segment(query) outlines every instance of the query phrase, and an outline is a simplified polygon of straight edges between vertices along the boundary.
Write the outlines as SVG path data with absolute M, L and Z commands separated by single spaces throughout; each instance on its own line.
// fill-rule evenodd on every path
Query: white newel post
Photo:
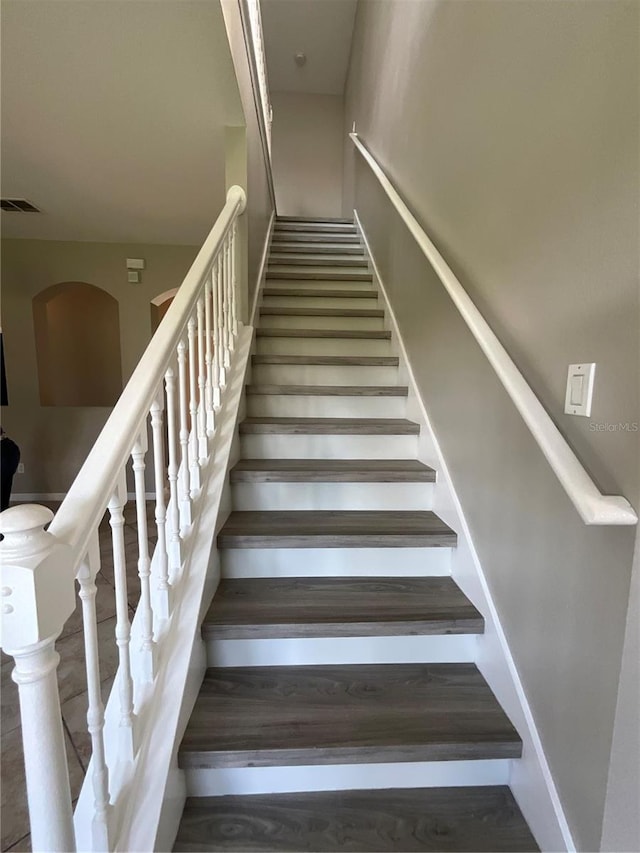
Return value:
M 9 508 L 0 517 L 0 532 L 5 536 L 0 545 L 2 572 L 2 649 L 16 660 L 13 678 L 19 689 L 21 718 L 32 849 L 40 851 L 71 851 L 76 850 L 68 771 L 56 673 L 59 660 L 55 647 L 55 641 L 75 607 L 75 588 L 70 549 L 43 529 L 54 516 L 49 509 L 34 504 Z

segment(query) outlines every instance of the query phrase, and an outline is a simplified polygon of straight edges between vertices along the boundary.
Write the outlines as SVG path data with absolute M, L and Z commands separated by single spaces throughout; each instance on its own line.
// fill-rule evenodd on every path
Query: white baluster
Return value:
M 148 447 L 146 428 L 146 424 L 132 448 L 132 466 L 134 474 L 138 546 L 138 572 L 141 590 L 139 607 L 141 623 L 140 667 L 142 680 L 146 683 L 151 683 L 155 677 L 156 667 L 156 647 L 153 637 L 153 614 L 151 600 L 150 577 L 150 563 L 146 501 L 145 470 L 145 458 Z
M 212 280 L 214 275 L 213 271 L 208 275 L 205 285 L 205 332 L 206 348 L 205 352 L 206 372 L 206 386 L 205 390 L 206 410 L 206 429 L 209 436 L 213 433 L 215 425 L 215 416 L 213 404 L 213 362 L 212 339 Z
M 191 510 L 189 460 L 188 446 L 189 442 L 187 393 L 187 366 L 186 343 L 183 338 L 179 343 L 177 348 L 178 360 L 179 412 L 180 430 L 179 434 L 180 446 L 179 488 L 180 494 L 180 523 L 182 536 L 184 535 L 192 520 Z
M 204 326 L 204 299 L 200 297 L 197 303 L 197 344 L 198 366 L 198 389 L 199 393 L 198 400 L 197 426 L 198 434 L 198 457 L 200 466 L 205 465 L 208 454 L 206 424 L 206 399 L 205 388 L 206 384 Z
M 221 248 L 218 255 L 218 262 L 217 289 L 218 295 L 216 317 L 216 329 L 217 331 L 215 343 L 216 356 L 218 368 L 218 384 L 220 390 L 224 388 L 226 384 L 226 372 L 224 358 L 224 253 Z
M 163 404 L 163 395 L 161 389 L 151 407 L 151 422 L 153 446 L 155 490 L 155 516 L 157 535 L 156 553 L 157 557 L 157 576 L 158 580 L 157 593 L 157 613 L 160 618 L 165 619 L 169 617 L 171 608 L 171 588 L 169 583 L 166 526 L 166 509 L 164 489 L 164 449 L 162 416 Z
M 214 409 L 220 409 L 220 387 L 221 383 L 220 374 L 221 363 L 220 358 L 220 252 L 213 263 L 212 297 L 213 295 L 213 405 Z
M 110 822 L 111 811 L 109 789 L 109 772 L 106 762 L 104 738 L 104 706 L 102 701 L 96 609 L 96 596 L 97 590 L 95 579 L 100 566 L 100 557 L 98 533 L 97 529 L 92 536 L 87 555 L 81 564 L 77 576 L 82 604 L 84 642 L 88 695 L 87 725 L 91 740 L 92 752 L 92 784 L 94 796 L 94 815 L 92 821 L 92 849 L 96 851 L 108 851 L 113 849 L 114 835 Z
M 129 615 L 127 588 L 126 561 L 124 538 L 124 519 L 123 510 L 127 497 L 125 476 L 123 471 L 113 495 L 108 505 L 110 516 L 109 522 L 112 529 L 112 534 L 116 611 L 116 626 L 115 635 L 118 648 L 119 664 L 117 680 L 120 698 L 119 757 L 121 761 L 132 761 L 135 753 L 134 737 L 133 682 L 131 671 L 130 648 L 131 629 Z
M 230 266 L 229 237 L 227 236 L 224 242 L 222 251 L 223 255 L 224 285 L 223 316 L 223 345 L 224 349 L 223 362 L 226 369 L 230 368 L 230 356 L 231 348 L 230 344 L 231 336 L 230 303 L 230 287 L 231 283 Z
M 190 498 L 195 498 L 199 491 L 201 483 L 200 478 L 200 470 L 198 456 L 197 390 L 197 359 L 196 336 L 196 321 L 193 315 L 189 320 L 187 326 L 188 330 L 189 366 L 189 399 L 190 421 L 189 450 L 190 480 Z
M 22 734 L 32 849 L 40 851 L 71 851 L 76 850 L 68 772 L 56 672 L 60 657 L 55 650 L 55 640 L 75 607 L 75 587 L 69 549 L 42 528 L 53 519 L 53 513 L 45 507 L 26 505 L 8 509 L 0 515 L 0 532 L 5 536 L 0 545 L 2 572 L 2 649 L 16 660 L 12 676 L 19 689 Z
M 176 573 L 181 567 L 181 549 L 178 486 L 178 469 L 176 431 L 176 417 L 175 372 L 171 366 L 165 373 L 165 379 L 167 410 L 168 473 L 169 489 L 170 500 L 168 510 L 168 538 L 167 547 L 170 569 Z
M 232 283 L 231 287 L 232 303 L 232 330 L 234 345 L 235 347 L 235 338 L 237 337 L 239 329 L 238 312 L 238 288 L 237 265 L 237 225 L 234 220 L 231 237 L 231 271 Z

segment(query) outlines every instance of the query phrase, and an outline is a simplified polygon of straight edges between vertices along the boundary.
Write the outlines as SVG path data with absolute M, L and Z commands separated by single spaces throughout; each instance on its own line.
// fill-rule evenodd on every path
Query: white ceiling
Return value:
M 2 0 L 2 197 L 27 198 L 43 210 L 43 215 L 2 213 L 2 230 L 5 237 L 65 240 L 200 244 L 224 202 L 224 126 L 245 124 L 219 0 Z
M 357 0 L 261 0 L 261 5 L 268 78 L 270 91 L 343 95 L 349 61 Z M 296 65 L 294 56 L 298 52 L 303 52 L 308 59 L 303 68 Z

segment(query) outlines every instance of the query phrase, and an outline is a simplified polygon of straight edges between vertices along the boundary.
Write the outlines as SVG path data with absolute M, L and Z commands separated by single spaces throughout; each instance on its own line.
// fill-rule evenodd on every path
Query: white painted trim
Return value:
M 350 137 L 376 177 L 401 218 L 436 273 L 484 353 L 585 524 L 592 525 L 636 525 L 639 517 L 624 496 L 603 495 L 592 480 L 497 337 L 466 292 L 444 259 L 411 212 L 374 158 L 355 133 L 349 133 Z
M 400 328 L 358 213 L 354 209 L 354 217 L 386 306 L 401 359 L 422 426 L 421 432 L 426 431 L 434 459 L 426 459 L 438 472 L 434 505 L 437 512 L 458 534 L 458 544 L 455 550 L 453 577 L 485 617 L 485 634 L 478 638 L 478 667 L 515 725 L 523 741 L 523 758 L 512 763 L 511 787 L 521 809 L 542 849 L 575 851 L 575 846 L 543 748 L 536 724 L 512 655 L 460 502 L 436 435 L 432 427 L 410 363 Z
M 265 280 L 265 276 L 273 230 L 274 228 L 276 212 L 274 208 L 272 212 L 263 249 L 261 260 L 258 273 L 256 286 L 250 320 L 250 325 L 255 328 L 258 308 Z
M 318 765 L 206 769 L 190 768 L 185 770 L 188 796 L 217 796 L 237 794 L 277 793 L 303 791 L 437 787 L 460 787 L 472 785 L 508 785 L 510 759 L 485 759 L 479 760 Z

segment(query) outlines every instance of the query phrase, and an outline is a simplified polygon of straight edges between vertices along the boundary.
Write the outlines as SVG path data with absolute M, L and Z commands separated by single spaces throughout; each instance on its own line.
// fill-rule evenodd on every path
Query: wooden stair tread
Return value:
M 386 636 L 481 633 L 484 628 L 483 618 L 450 577 L 404 578 L 381 577 L 377 578 L 277 578 L 222 580 L 204 620 L 202 631 L 205 640 L 222 639 Z
M 271 250 L 276 253 L 323 254 L 330 254 L 364 256 L 364 251 L 362 247 L 359 243 L 329 243 L 291 242 L 279 241 L 272 244 Z
M 356 226 L 352 223 L 327 222 L 325 223 L 317 221 L 307 222 L 302 221 L 294 222 L 277 221 L 274 227 L 274 233 L 306 232 L 319 233 L 350 233 L 357 234 Z
M 300 232 L 290 231 L 279 232 L 274 230 L 272 237 L 272 245 L 276 246 L 281 242 L 299 242 L 323 244 L 330 243 L 337 243 L 361 246 L 359 235 L 355 232 L 339 233 L 340 232 L 326 233 Z
M 363 257 L 348 255 L 304 254 L 286 254 L 279 255 L 272 250 L 269 259 L 269 266 L 288 265 L 319 266 L 326 266 L 339 267 L 343 266 L 354 267 L 367 267 L 368 261 Z
M 314 355 L 290 355 L 268 354 L 257 354 L 252 356 L 253 365 L 266 364 L 305 365 L 359 366 L 382 366 L 395 367 L 399 366 L 399 357 L 395 356 L 336 356 Z
M 235 667 L 207 670 L 179 751 L 180 767 L 227 767 L 396 761 L 514 758 L 521 755 L 521 739 L 474 664 L 395 664 Z
M 311 396 L 341 396 L 408 397 L 408 386 L 385 386 L 363 385 L 354 386 L 340 385 L 306 385 L 284 384 L 254 384 L 246 386 L 246 394 L 251 395 Z
M 231 482 L 369 482 L 378 483 L 401 482 L 435 482 L 437 472 L 417 460 L 357 459 L 260 459 L 241 459 L 232 469 L 230 473 Z
M 378 295 L 377 291 L 373 289 L 369 290 L 324 289 L 285 287 L 265 287 L 263 293 L 265 297 L 274 296 L 286 296 L 322 298 L 360 298 L 375 299 Z
M 315 270 L 303 267 L 299 269 L 295 268 L 272 266 L 268 266 L 266 274 L 267 280 L 301 280 L 346 281 L 372 281 L 372 274 L 367 271 L 354 270 L 349 268 L 341 269 L 335 269 L 330 267 Z
M 418 424 L 405 419 L 383 418 L 306 418 L 284 417 L 249 417 L 240 423 L 239 430 L 240 434 L 270 433 L 275 434 L 318 434 L 367 435 L 418 435 L 420 428 Z
M 263 328 L 259 327 L 256 331 L 257 337 L 282 337 L 305 338 L 332 338 L 355 339 L 368 339 L 391 340 L 391 332 L 387 330 L 331 329 L 311 329 L 289 328 Z
M 260 315 L 269 316 L 303 316 L 326 317 L 352 317 L 383 318 L 385 313 L 384 309 L 334 308 L 295 307 L 273 306 L 264 306 L 260 308 Z
M 305 548 L 450 547 L 456 544 L 456 534 L 432 511 L 361 511 L 324 510 L 320 511 L 233 511 L 218 534 L 218 548 Z
M 319 223 L 354 224 L 353 219 L 334 217 L 307 217 L 285 216 L 281 216 L 277 215 L 275 219 L 276 223 L 283 222 Z
M 266 853 L 299 853 L 305 851 L 328 853 L 363 851 L 370 853 L 466 853 L 528 853 L 539 849 L 508 786 L 479 786 L 475 787 L 328 791 L 215 797 L 188 798 L 173 849 L 182 853 L 210 851 L 262 851 Z

